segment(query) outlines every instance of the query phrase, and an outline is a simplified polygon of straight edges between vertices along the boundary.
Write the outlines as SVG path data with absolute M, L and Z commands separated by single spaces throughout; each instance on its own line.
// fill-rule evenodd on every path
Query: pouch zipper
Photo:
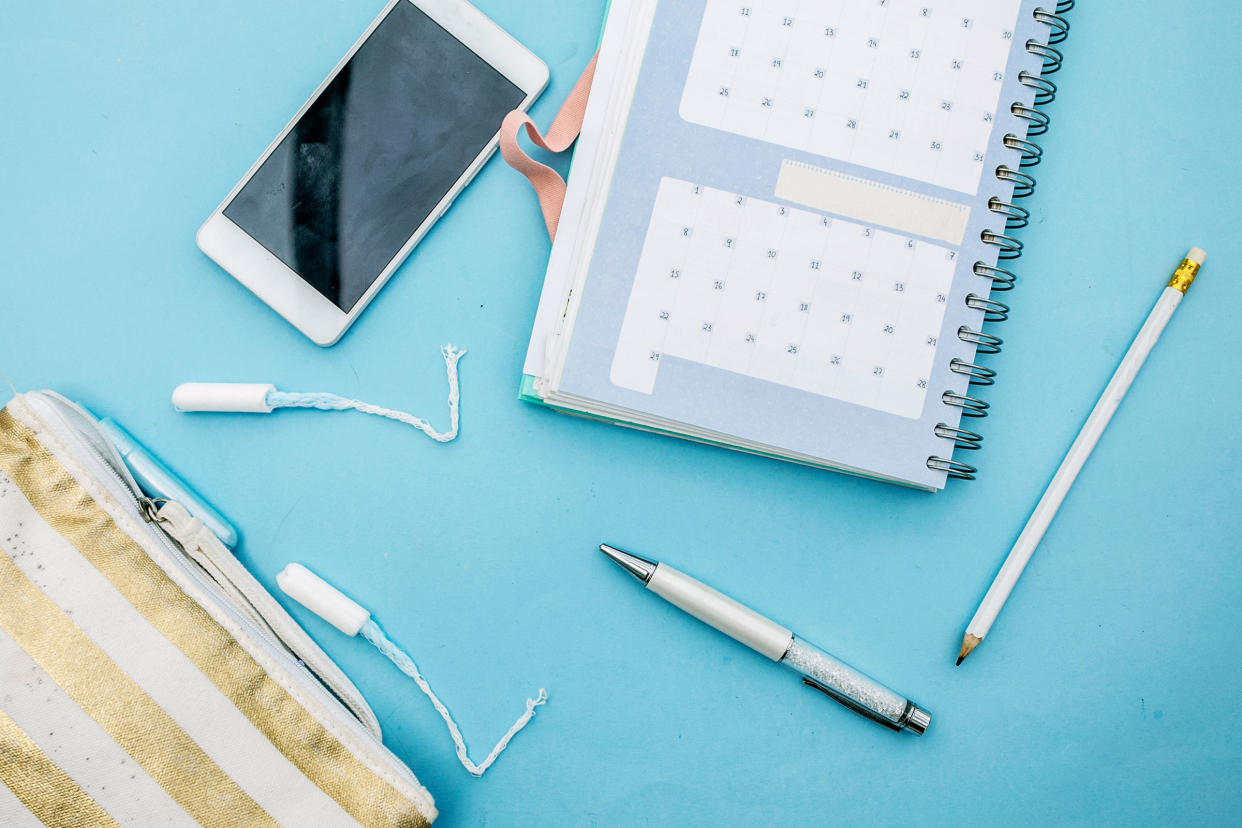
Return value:
M 158 521 L 158 502 L 144 494 L 113 445 L 95 426 L 93 417 L 81 407 L 51 390 L 26 394 L 27 402 L 47 402 L 47 411 L 37 411 L 46 419 L 56 419 L 65 427 L 61 437 L 68 436 L 94 465 L 108 471 L 103 481 L 110 494 L 121 503 L 130 507 L 135 516 L 141 518 L 149 533 L 175 561 L 184 564 L 183 568 L 198 584 L 206 589 L 224 606 L 237 612 L 232 599 L 208 576 L 186 559 L 186 554 Z M 237 619 L 255 628 L 250 631 L 270 645 L 288 652 L 287 645 L 267 630 L 263 630 L 239 613 Z
M 75 403 L 52 391 L 36 391 L 22 395 L 23 400 L 46 422 L 54 427 L 58 436 L 80 449 L 80 458 L 98 472 L 96 476 L 114 499 L 130 508 L 150 535 L 189 578 L 215 599 L 217 605 L 261 647 L 282 663 L 290 675 L 329 709 L 336 710 L 346 727 L 379 749 L 389 767 L 417 789 L 422 787 L 412 772 L 383 745 L 373 732 L 364 726 L 347 706 L 324 685 L 271 630 L 264 630 L 235 606 L 232 599 L 193 561 L 174 542 L 158 522 L 153 522 L 149 516 L 155 512 L 155 503 L 142 492 L 109 440 L 99 430 L 92 415 Z

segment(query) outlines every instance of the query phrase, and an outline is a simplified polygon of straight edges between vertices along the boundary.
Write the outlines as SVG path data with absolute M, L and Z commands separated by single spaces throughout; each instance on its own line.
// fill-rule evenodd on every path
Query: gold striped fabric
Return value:
M 276 826 L 275 822 L 211 761 L 171 718 L 77 628 L 73 621 L 41 592 L 14 564 L 6 548 L 0 550 L 0 590 L 6 598 L 0 602 L 0 628 L 4 629 L 40 667 L 198 822 L 218 826 Z
M 0 471 L 13 481 L 38 515 L 111 583 L 150 625 L 177 648 L 294 767 L 359 823 L 369 826 L 427 826 L 435 816 L 434 806 L 420 786 L 371 768 L 351 750 L 343 733 L 321 722 L 275 680 L 237 640 L 192 599 L 102 509 L 24 424 L 6 410 L 0 412 Z M 211 760 L 188 735 L 55 604 L 14 562 L 0 534 L 0 625 L 44 671 L 197 821 L 210 826 L 275 825 L 271 817 Z M 0 732 L 6 750 L 10 739 Z
M 15 722 L 0 709 L 0 780 L 24 806 L 49 828 L 79 828 L 92 825 L 97 828 L 119 828 L 116 822 L 72 779 L 46 756 L 43 752 Z

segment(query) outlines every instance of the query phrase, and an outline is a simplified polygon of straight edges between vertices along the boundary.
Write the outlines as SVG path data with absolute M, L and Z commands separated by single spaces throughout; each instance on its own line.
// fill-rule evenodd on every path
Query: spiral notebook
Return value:
M 1033 0 L 613 0 L 526 361 L 521 396 L 570 413 L 930 490 L 976 473 L 959 453 L 978 448 L 983 437 L 962 423 L 988 413 L 978 391 L 995 378 L 980 356 L 998 352 L 1003 342 L 991 330 L 1009 311 L 995 295 L 1015 284 L 1009 264 L 1023 249 L 1014 234 L 1029 218 L 1020 201 L 1036 187 L 1029 171 L 1043 153 L 1033 139 L 1049 127 L 1042 105 L 1051 102 L 1071 0 L 1048 9 Z

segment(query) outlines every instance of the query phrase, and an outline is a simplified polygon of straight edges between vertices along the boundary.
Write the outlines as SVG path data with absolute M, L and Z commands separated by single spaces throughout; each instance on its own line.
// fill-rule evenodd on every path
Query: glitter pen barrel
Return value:
M 913 702 L 749 608 L 666 564 L 655 562 L 602 544 L 600 550 L 620 566 L 645 584 L 646 588 L 696 618 L 799 674 L 804 684 L 820 691 L 852 710 L 895 731 L 908 730 L 921 736 L 930 724 L 931 715 Z

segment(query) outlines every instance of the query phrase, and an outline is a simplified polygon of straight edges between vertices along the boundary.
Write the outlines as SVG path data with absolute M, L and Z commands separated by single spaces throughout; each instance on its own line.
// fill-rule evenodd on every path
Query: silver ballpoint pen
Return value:
M 797 637 L 789 630 L 695 579 L 663 563 L 654 562 L 607 545 L 600 546 L 602 552 L 646 585 L 648 589 L 689 614 L 751 648 L 801 675 L 803 683 L 822 692 L 854 711 L 895 731 L 908 730 L 921 736 L 930 724 L 930 714 L 909 700 L 820 649 Z

